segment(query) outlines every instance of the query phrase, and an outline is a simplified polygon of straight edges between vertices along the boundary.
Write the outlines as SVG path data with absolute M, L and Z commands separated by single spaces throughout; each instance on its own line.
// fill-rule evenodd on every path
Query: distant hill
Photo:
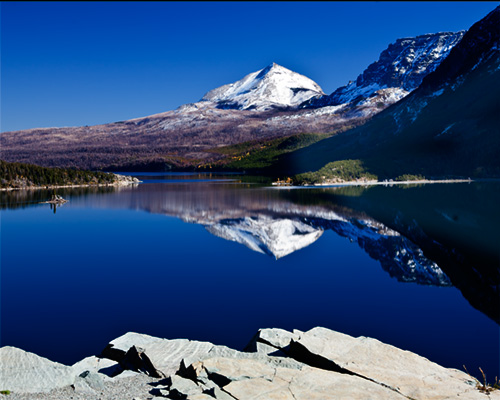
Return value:
M 329 162 L 349 159 L 360 160 L 367 171 L 381 177 L 390 177 L 406 174 L 422 174 L 427 177 L 460 176 L 500 176 L 500 6 L 472 26 L 441 64 L 423 80 L 421 85 L 407 97 L 378 114 L 363 126 L 327 139 L 284 156 L 276 169 L 287 174 L 318 170 Z

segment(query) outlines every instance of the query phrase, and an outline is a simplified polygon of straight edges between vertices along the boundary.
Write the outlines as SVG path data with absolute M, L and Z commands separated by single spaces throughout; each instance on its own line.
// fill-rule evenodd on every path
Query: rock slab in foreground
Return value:
M 53 389 L 65 387 L 74 383 L 76 375 L 72 368 L 49 360 L 32 353 L 27 352 L 17 348 L 9 346 L 0 348 L 0 390 L 8 390 L 14 392 L 30 393 L 47 392 Z
M 331 399 L 373 400 L 434 399 L 500 400 L 500 391 L 491 392 L 487 397 L 476 388 L 477 382 L 466 374 L 454 369 L 447 369 L 413 353 L 364 337 L 356 338 L 323 328 L 315 328 L 306 332 L 296 331 L 290 332 L 280 329 L 263 329 L 258 332 L 243 352 L 205 342 L 192 341 L 185 339 L 168 340 L 130 332 L 112 341 L 99 357 L 89 357 L 70 368 L 13 348 L 1 348 L 2 356 L 0 368 L 0 382 L 13 392 L 11 400 L 43 400 L 47 399 L 102 400 L 125 398 L 134 390 L 134 396 L 142 399 L 235 400 L 288 399 L 292 400 Z M 49 393 L 31 394 L 46 391 L 52 387 L 56 390 Z M 113 370 L 112 378 L 102 374 Z M 55 379 L 61 373 L 62 379 Z M 124 369 L 118 376 L 114 374 Z
M 228 399 L 284 399 L 288 400 L 335 399 L 366 399 L 403 400 L 405 397 L 389 389 L 377 384 L 355 376 L 341 374 L 303 365 L 298 368 L 281 367 L 271 365 L 263 359 L 246 359 L 212 358 L 192 364 L 196 374 L 193 380 L 201 386 L 209 387 L 211 385 L 218 386 L 215 382 L 219 382 L 221 393 L 228 395 Z M 216 394 L 215 398 L 225 398 Z M 186 399 L 192 399 L 188 393 Z
M 277 329 L 266 329 L 260 330 L 253 340 L 253 345 L 257 350 L 269 352 L 280 350 L 288 356 L 309 365 L 343 374 L 352 374 L 391 389 L 409 398 L 416 399 L 436 400 L 457 398 L 478 399 L 484 399 L 484 395 L 477 390 L 476 386 L 477 382 L 467 374 L 458 370 L 445 368 L 414 353 L 397 348 L 368 337 L 360 337 L 356 338 L 324 328 L 316 327 L 306 332 L 296 331 L 291 333 Z M 500 399 L 500 393 L 497 391 L 491 394 Z

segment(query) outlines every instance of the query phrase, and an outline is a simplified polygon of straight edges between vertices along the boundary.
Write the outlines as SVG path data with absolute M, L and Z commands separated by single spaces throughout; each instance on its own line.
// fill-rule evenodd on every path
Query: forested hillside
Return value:
M 41 167 L 33 164 L 17 163 L 11 163 L 0 160 L 0 188 L 19 188 L 35 186 L 72 185 L 106 184 L 110 184 L 116 181 L 115 175 L 107 173 L 72 169 Z

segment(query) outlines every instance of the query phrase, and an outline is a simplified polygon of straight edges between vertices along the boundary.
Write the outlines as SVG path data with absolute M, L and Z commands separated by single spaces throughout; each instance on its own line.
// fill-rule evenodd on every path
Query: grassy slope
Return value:
M 287 137 L 270 140 L 256 140 L 210 150 L 211 152 L 224 155 L 226 158 L 215 163 L 202 165 L 200 169 L 206 169 L 211 167 L 215 167 L 219 169 L 236 170 L 262 170 L 273 166 L 277 159 L 282 155 L 298 149 L 303 148 L 331 136 L 331 134 L 307 133 L 303 133 Z

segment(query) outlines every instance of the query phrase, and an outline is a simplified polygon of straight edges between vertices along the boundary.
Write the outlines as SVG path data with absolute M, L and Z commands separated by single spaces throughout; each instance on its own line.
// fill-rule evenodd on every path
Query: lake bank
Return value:
M 8 397 L 14 400 L 34 399 L 90 399 L 139 398 L 143 399 L 180 398 L 195 400 L 264 398 L 307 399 L 312 397 L 326 399 L 348 398 L 355 399 L 373 399 L 440 399 L 460 396 L 471 400 L 484 398 L 487 391 L 490 399 L 500 399 L 500 392 L 484 385 L 465 372 L 443 367 L 418 355 L 367 337 L 354 337 L 324 328 L 317 327 L 307 331 L 274 329 L 260 329 L 242 351 L 210 343 L 181 339 L 166 339 L 130 332 L 111 341 L 98 356 L 90 356 L 69 367 L 13 347 L 3 347 L 0 351 L 3 361 L 0 369 L 2 380 L 0 390 L 12 392 Z
M 335 186 L 366 186 L 381 185 L 386 186 L 399 185 L 422 184 L 448 183 L 465 183 L 474 182 L 474 180 L 468 179 L 449 179 L 429 180 L 426 179 L 422 180 L 395 181 L 357 181 L 343 182 L 325 183 L 310 185 L 303 185 L 306 187 L 312 187 Z
M 104 187 L 108 186 L 112 187 L 127 186 L 141 183 L 142 181 L 136 178 L 131 176 L 114 174 L 116 178 L 116 181 L 109 183 L 100 183 L 78 184 L 54 185 L 44 185 L 32 186 L 16 187 L 0 188 L 0 191 L 8 191 L 31 190 L 37 190 L 44 189 L 44 190 L 51 189 L 70 188 L 93 187 Z
M 303 185 L 281 185 L 273 183 L 273 188 L 305 188 L 312 189 L 310 188 L 333 187 L 356 186 L 387 186 L 402 185 L 425 184 L 448 183 L 471 183 L 477 181 L 470 179 L 447 179 L 429 180 L 426 179 L 422 180 L 393 181 L 377 181 L 375 180 L 371 181 L 359 180 L 355 181 L 335 182 L 330 182 L 318 183 L 310 185 L 305 184 Z

